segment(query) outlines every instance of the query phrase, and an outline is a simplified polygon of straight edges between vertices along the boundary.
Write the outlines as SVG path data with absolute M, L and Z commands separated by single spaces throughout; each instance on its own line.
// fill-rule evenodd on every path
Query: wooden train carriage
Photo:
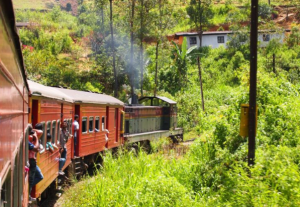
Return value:
M 28 175 L 24 170 L 25 166 L 26 147 L 27 145 L 25 137 L 26 133 L 28 110 L 28 88 L 19 39 L 16 29 L 12 2 L 8 0 L 6 1 L 0 1 L 0 95 L 0 127 L 1 131 L 0 136 L 0 146 L 1 150 L 0 157 L 0 186 L 1 190 L 0 199 L 0 206 L 26 206 L 28 194 L 26 190 Z
M 124 104 L 119 100 L 113 97 L 103 94 L 88 92 L 73 90 L 64 89 L 60 88 L 59 90 L 66 94 L 72 98 L 75 105 L 75 114 L 79 115 L 79 123 L 80 127 L 78 136 L 77 147 L 75 154 L 80 157 L 90 155 L 102 151 L 106 148 L 111 148 L 118 147 L 122 142 L 120 134 L 121 120 L 121 116 Z
M 52 143 L 59 147 L 59 142 L 61 122 L 65 120 L 68 122 L 68 127 L 71 132 L 72 119 L 74 108 L 72 101 L 69 97 L 52 87 L 48 87 L 31 81 L 28 81 L 31 93 L 31 98 L 30 104 L 31 112 L 29 122 L 33 124 L 33 126 L 38 123 L 42 123 L 43 127 L 43 134 L 40 143 L 45 147 L 47 142 L 46 137 L 48 131 L 52 136 Z M 58 163 L 59 154 L 59 150 L 57 149 L 52 153 L 46 149 L 43 153 L 37 153 L 37 164 L 43 173 L 44 179 L 33 188 L 32 195 L 34 197 L 39 197 L 44 190 L 55 180 L 58 175 L 59 161 Z M 69 139 L 67 143 L 67 159 L 64 168 L 66 168 L 71 162 L 72 153 L 73 139 Z

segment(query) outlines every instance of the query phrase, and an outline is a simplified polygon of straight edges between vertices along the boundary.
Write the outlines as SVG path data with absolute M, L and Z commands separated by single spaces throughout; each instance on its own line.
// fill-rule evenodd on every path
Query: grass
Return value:
M 56 5 L 58 5 L 58 1 L 56 0 L 13 0 L 14 8 L 17 9 L 25 9 L 42 10 L 47 10 L 51 9 Z

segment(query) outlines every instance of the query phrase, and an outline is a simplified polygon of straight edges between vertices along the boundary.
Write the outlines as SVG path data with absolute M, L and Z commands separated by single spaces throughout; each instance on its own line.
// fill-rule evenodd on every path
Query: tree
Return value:
M 167 30 L 172 27 L 173 23 L 171 17 L 173 13 L 173 5 L 168 1 L 170 0 L 158 0 L 158 8 L 152 10 L 153 14 L 153 22 L 154 24 L 152 25 L 153 29 L 151 30 L 155 33 L 152 33 L 156 40 L 156 44 L 155 63 L 155 81 L 154 96 L 156 96 L 158 84 L 158 65 L 159 47 L 164 38 L 165 38 Z
M 113 57 L 113 63 L 114 79 L 115 83 L 114 84 L 114 97 L 118 98 L 118 87 L 117 72 L 115 64 L 115 52 L 114 41 L 113 24 L 113 15 L 112 0 L 108 0 L 110 1 L 110 22 L 111 38 L 111 49 Z
M 287 41 L 287 43 L 289 47 L 293 47 L 295 45 L 299 45 L 300 41 L 300 31 L 298 27 L 292 27 L 291 33 L 288 38 Z
M 172 43 L 175 47 L 173 56 L 172 57 L 175 61 L 176 66 L 177 70 L 177 75 L 179 78 L 179 87 L 184 87 L 187 81 L 187 65 L 189 58 L 191 54 L 197 47 L 198 46 L 189 47 L 191 48 L 187 49 L 188 47 L 186 37 L 184 37 L 181 47 L 176 44 L 176 43 L 172 41 Z
M 213 13 L 211 5 L 212 1 L 210 0 L 191 0 L 189 5 L 186 9 L 189 16 L 190 16 L 190 20 L 192 24 L 194 24 L 198 33 L 200 42 L 200 48 L 202 45 L 202 35 L 203 31 L 207 29 L 210 24 L 210 19 L 212 19 L 214 14 Z
M 275 70 L 276 61 L 275 63 L 276 57 L 276 53 L 278 53 L 279 52 L 282 45 L 281 44 L 278 39 L 272 39 L 268 44 L 266 48 L 266 51 L 267 55 L 272 55 L 273 59 L 272 57 L 273 65 L 272 63 L 273 69 L 273 71 L 276 75 L 276 68 Z

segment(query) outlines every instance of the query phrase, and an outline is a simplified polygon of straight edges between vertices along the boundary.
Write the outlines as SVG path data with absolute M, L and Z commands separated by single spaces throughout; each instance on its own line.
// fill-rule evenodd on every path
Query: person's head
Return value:
M 41 123 L 38 123 L 35 125 L 35 129 L 42 130 L 43 130 L 43 125 Z
M 47 133 L 47 142 L 51 142 L 51 139 L 52 137 L 50 133 Z
M 68 122 L 66 120 L 64 121 L 63 122 L 62 128 L 66 129 L 68 125 Z
M 79 116 L 76 114 L 74 117 L 75 120 L 78 120 Z

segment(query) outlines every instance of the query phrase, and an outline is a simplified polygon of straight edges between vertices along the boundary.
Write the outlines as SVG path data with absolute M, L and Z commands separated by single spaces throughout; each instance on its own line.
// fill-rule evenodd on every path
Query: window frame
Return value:
M 52 121 L 51 130 L 51 136 L 52 136 L 51 140 L 53 144 L 54 144 L 56 140 L 57 128 L 57 124 L 56 120 L 54 120 Z
M 270 40 L 270 34 L 263 34 L 263 38 L 262 36 L 264 42 L 269 42 Z
M 106 127 L 106 116 L 102 116 L 101 121 L 101 127 L 102 131 L 105 131 Z
M 224 43 L 225 43 L 225 36 L 217 36 L 217 42 L 221 44 Z
M 88 132 L 90 133 L 93 133 L 94 131 L 94 117 L 93 116 L 89 116 Z M 90 125 L 90 124 L 92 120 L 92 129 Z M 91 129 L 93 130 L 90 130 Z
M 81 120 L 81 127 L 82 125 L 81 130 L 81 134 L 87 134 L 88 132 L 88 127 L 87 122 L 88 124 L 87 119 L 88 121 L 87 116 L 83 116 Z M 83 131 L 85 127 L 85 129 L 87 130 Z M 85 120 L 85 125 L 84 123 Z
M 189 41 L 190 45 L 197 45 L 197 37 L 189 37 Z
M 101 117 L 97 116 L 95 118 L 95 123 L 94 128 L 95 126 L 95 132 L 100 132 L 100 118 Z M 96 122 L 98 121 L 98 127 L 96 123 Z
M 46 122 L 44 121 L 42 122 L 41 122 L 43 129 L 42 128 L 43 134 L 41 135 L 40 142 L 43 146 L 45 145 L 46 135 L 48 133 L 45 133 L 46 127 Z
M 61 125 L 60 127 L 61 123 L 61 122 L 58 118 L 57 123 L 57 127 L 58 125 L 57 130 L 57 141 L 56 142 L 59 146 L 60 142 L 60 136 L 61 130 L 60 132 Z

